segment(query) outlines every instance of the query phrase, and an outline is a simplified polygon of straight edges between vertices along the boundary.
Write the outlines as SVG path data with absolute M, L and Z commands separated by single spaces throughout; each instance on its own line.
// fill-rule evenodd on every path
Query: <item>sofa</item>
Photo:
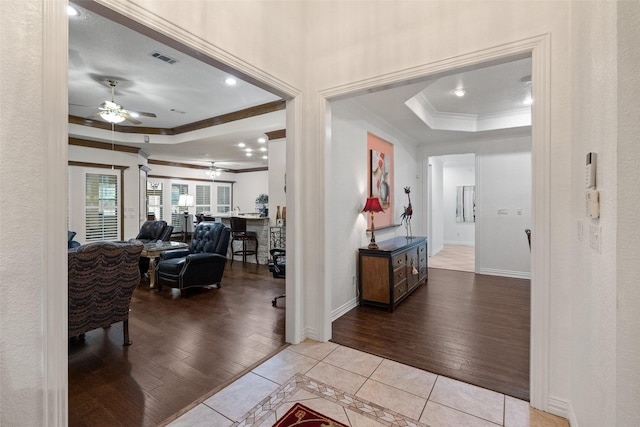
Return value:
M 117 322 L 123 322 L 124 345 L 130 345 L 128 323 L 131 299 L 134 291 L 141 281 L 138 263 L 144 244 L 137 242 L 93 242 L 68 250 L 68 336 L 83 339 L 86 332 L 99 328 L 105 328 Z
M 204 221 L 198 224 L 194 231 L 193 238 L 188 249 L 182 249 L 166 251 L 161 253 L 156 267 L 157 286 L 160 291 L 164 284 L 181 290 L 192 287 L 207 287 L 214 284 L 220 287 L 223 274 L 227 259 L 226 255 L 228 249 L 230 234 L 230 228 L 221 223 Z

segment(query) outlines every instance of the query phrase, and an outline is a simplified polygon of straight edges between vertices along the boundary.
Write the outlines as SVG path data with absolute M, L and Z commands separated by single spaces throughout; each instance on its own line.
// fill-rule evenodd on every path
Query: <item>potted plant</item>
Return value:
M 268 216 L 268 209 L 267 205 L 269 201 L 269 198 L 267 194 L 262 193 L 257 196 L 257 197 L 255 201 L 256 205 L 256 210 L 260 212 L 261 216 L 265 217 Z

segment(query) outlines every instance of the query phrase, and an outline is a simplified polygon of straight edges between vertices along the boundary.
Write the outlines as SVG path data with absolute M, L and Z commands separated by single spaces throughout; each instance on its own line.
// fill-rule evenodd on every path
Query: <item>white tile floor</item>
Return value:
M 270 427 L 298 401 L 305 405 L 349 426 L 356 427 L 368 427 L 397 425 L 443 427 L 472 426 L 569 426 L 564 419 L 530 408 L 527 402 L 335 344 L 306 341 L 296 346 L 290 346 L 170 423 L 172 427 L 214 426 L 218 427 L 245 426 Z

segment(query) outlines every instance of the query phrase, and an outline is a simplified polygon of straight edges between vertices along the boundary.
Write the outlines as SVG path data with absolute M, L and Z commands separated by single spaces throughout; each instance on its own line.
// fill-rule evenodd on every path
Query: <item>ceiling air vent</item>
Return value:
M 179 61 L 175 59 L 156 51 L 155 51 L 150 54 L 151 56 L 169 64 L 173 64 Z

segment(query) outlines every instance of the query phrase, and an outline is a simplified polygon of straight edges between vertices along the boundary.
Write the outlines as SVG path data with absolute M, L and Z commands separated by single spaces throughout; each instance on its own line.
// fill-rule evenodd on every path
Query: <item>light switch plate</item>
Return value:
M 591 224 L 590 223 L 589 236 L 590 247 L 597 251 L 599 253 L 601 253 L 601 225 Z
M 583 241 L 584 228 L 582 220 L 577 220 L 577 228 L 576 226 L 577 237 L 579 241 Z

